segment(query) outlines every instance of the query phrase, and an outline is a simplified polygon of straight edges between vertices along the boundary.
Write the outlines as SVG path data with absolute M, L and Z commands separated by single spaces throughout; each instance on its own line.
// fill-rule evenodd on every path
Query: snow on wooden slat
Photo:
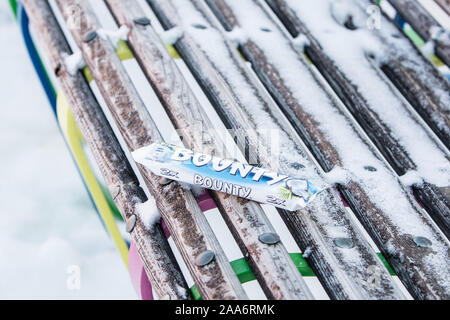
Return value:
M 370 120 L 386 130 L 374 130 L 373 134 L 388 138 L 377 143 L 378 148 L 383 143 L 389 146 L 384 152 L 389 152 L 405 166 L 413 164 L 420 178 L 439 185 L 448 186 L 449 176 L 448 158 L 445 153 L 430 137 L 428 133 L 386 82 L 365 55 L 368 51 L 383 60 L 382 53 L 376 46 L 382 46 L 367 30 L 349 30 L 336 23 L 337 16 L 348 20 L 347 10 L 353 10 L 354 23 L 364 20 L 358 16 L 362 10 L 356 3 L 344 2 L 350 7 L 332 8 L 337 3 L 324 0 L 311 2 L 267 1 L 291 31 L 296 30 L 295 35 L 302 33 L 308 36 L 310 44 L 306 47 L 306 51 L 313 61 L 317 58 L 323 63 L 319 69 L 326 64 L 325 76 L 341 97 L 344 90 L 353 93 L 351 99 L 343 99 L 347 106 L 356 100 L 364 104 L 352 115 L 366 114 Z M 358 192 L 346 193 L 350 203 L 355 210 L 390 262 L 414 296 L 418 298 L 448 298 L 450 293 L 449 282 L 449 270 L 445 265 L 450 251 L 448 241 L 429 219 L 426 213 L 415 205 L 413 200 L 408 198 L 405 191 L 382 163 L 376 159 L 375 172 L 372 177 L 363 171 L 361 159 L 367 156 L 362 145 L 358 146 L 354 139 L 344 134 L 351 125 L 349 121 L 336 126 L 339 117 L 335 113 L 331 116 L 332 109 L 326 112 L 320 108 L 323 99 L 317 98 L 317 94 L 312 94 L 310 86 L 303 90 L 316 99 L 308 100 L 300 96 L 297 101 L 303 101 L 301 108 L 314 115 L 315 123 L 323 132 L 326 139 L 332 143 L 342 158 L 344 167 L 350 167 L 369 198 L 376 206 L 371 210 L 358 205 L 358 198 L 365 193 Z M 433 237 L 433 250 L 426 251 L 416 246 L 413 239 L 421 234 Z M 414 174 L 411 172 L 401 178 L 406 185 L 414 181 Z M 291 80 L 288 73 L 284 80 L 290 80 L 291 91 L 297 92 L 302 89 Z M 359 118 L 361 126 L 367 130 L 368 125 Z M 347 186 L 348 191 L 355 188 L 354 182 Z M 385 31 L 393 33 L 397 30 L 393 28 Z M 314 17 L 308 16 L 307 12 L 314 12 Z M 397 143 L 397 137 L 401 136 L 401 143 Z M 338 79 L 332 78 L 336 74 L 341 75 Z M 383 24 L 383 29 L 390 27 Z M 426 189 L 426 185 L 418 188 Z M 303 84 L 309 81 L 299 81 Z M 323 144 L 323 138 L 318 140 Z
M 307 177 L 319 184 L 324 182 L 317 168 L 306 154 L 299 138 L 261 87 L 237 53 L 215 27 L 219 25 L 203 3 L 198 1 L 174 0 L 170 1 L 150 0 L 149 3 L 163 24 L 167 28 L 175 27 L 182 28 L 183 36 L 176 42 L 175 46 L 212 102 L 225 124 L 237 134 L 239 142 L 248 139 L 242 148 L 248 147 L 253 151 L 250 155 L 258 154 L 253 160 L 262 165 L 291 175 Z M 402 296 L 398 291 L 376 255 L 351 221 L 336 192 L 332 190 L 326 190 L 304 210 L 293 212 L 281 211 L 282 215 L 294 237 L 302 249 L 312 248 L 308 260 L 331 297 L 337 299 L 397 298 Z M 277 149 L 278 145 L 267 144 L 264 138 L 267 131 L 276 133 L 279 137 L 280 150 L 271 150 L 272 147 Z M 348 249 L 338 248 L 334 241 L 340 237 L 352 239 L 355 243 L 355 247 Z M 370 278 L 374 268 L 380 272 L 380 287 L 371 287 Z
M 408 22 L 421 37 L 426 41 L 434 41 L 434 50 L 439 58 L 449 66 L 450 66 L 450 37 L 432 15 L 416 0 L 388 0 L 406 22 Z
M 155 199 L 158 207 L 189 270 L 193 277 L 199 291 L 204 299 L 245 299 L 246 295 L 196 201 L 192 193 L 175 182 L 165 186 L 159 183 L 160 178 L 139 165 L 140 170 L 150 192 Z M 131 82 L 114 50 L 113 44 L 99 36 L 92 37 L 92 32 L 100 28 L 99 22 L 86 1 L 80 0 L 58 0 L 57 4 L 63 15 L 67 25 L 81 50 L 85 61 L 105 100 L 128 147 L 132 151 L 156 141 L 162 140 L 159 132 Z M 205 250 L 211 250 L 215 252 L 215 259 L 206 266 L 200 267 L 195 264 L 195 258 Z M 75 24 L 71 15 L 76 8 Z
M 127 25 L 130 29 L 128 41 L 145 74 L 159 96 L 178 132 L 182 135 L 184 144 L 190 149 L 208 154 L 213 154 L 219 157 L 226 157 L 221 142 L 221 138 L 214 130 L 213 124 L 191 91 L 188 84 L 158 36 L 150 25 L 142 26 L 133 22 L 142 17 L 142 8 L 133 0 L 105 0 L 119 25 Z M 212 192 L 219 208 L 242 250 L 244 254 L 248 259 L 264 290 L 270 299 L 310 299 L 312 296 L 283 244 L 268 245 L 259 241 L 258 237 L 264 233 L 276 232 L 259 204 L 222 193 L 218 192 Z
M 73 76 L 69 74 L 64 62 L 66 57 L 70 55 L 71 51 L 46 0 L 23 0 L 33 30 L 37 33 L 60 86 L 70 105 L 78 126 L 92 151 L 115 202 L 126 222 L 135 213 L 137 205 L 144 203 L 147 199 L 108 122 L 83 76 L 79 73 Z M 139 219 L 130 235 L 137 248 L 147 274 L 152 284 L 153 289 L 159 297 L 168 295 L 174 298 L 183 299 L 190 298 L 188 288 L 179 268 L 173 259 L 165 236 L 160 225 L 156 224 L 149 228 Z
M 450 15 L 450 0 L 433 0 L 449 15 Z
M 299 2 L 287 2 L 283 0 L 267 0 L 269 4 L 283 20 L 294 36 L 306 34 L 310 44 L 305 47 L 305 51 L 368 135 L 399 175 L 405 175 L 404 182 L 410 183 L 415 194 L 423 203 L 435 221 L 448 237 L 450 232 L 450 202 L 448 198 L 449 172 L 448 152 L 439 146 L 427 128 L 409 107 L 380 70 L 380 67 L 411 101 L 418 103 L 425 101 L 434 102 L 428 98 L 420 100 L 424 92 L 432 94 L 448 110 L 442 114 L 441 128 L 445 131 L 449 130 L 450 87 L 448 81 L 440 76 L 438 70 L 419 54 L 414 54 L 416 48 L 405 38 L 400 31 L 381 16 L 382 28 L 378 30 L 368 30 L 362 21 L 369 19 L 359 2 L 331 2 L 324 0 L 306 4 L 311 12 L 316 12 L 326 23 L 326 29 L 318 25 L 314 18 L 300 10 Z M 350 30 L 340 24 L 338 17 L 354 16 L 361 27 L 357 30 Z M 427 78 L 434 91 L 427 87 L 421 86 L 417 81 L 416 75 Z M 296 10 L 289 8 L 286 4 L 291 4 Z M 294 12 L 301 12 L 301 19 Z M 407 51 L 408 46 L 413 53 Z M 358 68 L 354 68 L 357 61 Z M 446 86 L 447 90 L 441 87 Z
M 366 8 L 371 8 L 368 0 L 360 2 L 348 2 L 346 8 L 353 8 L 360 18 L 363 14 L 365 18 L 359 19 L 361 25 L 368 24 L 377 28 L 379 20 L 381 28 L 372 30 L 372 32 L 364 32 L 361 28 L 353 32 L 354 39 L 353 46 L 359 41 L 370 53 L 380 52 L 377 48 L 386 51 L 378 56 L 383 66 L 392 68 L 391 72 L 397 86 L 416 110 L 449 149 L 450 147 L 450 85 L 439 72 L 398 29 L 397 27 L 383 16 L 379 16 L 375 13 L 370 17 L 364 13 Z M 311 34 L 310 26 L 306 26 L 293 9 L 287 5 L 291 4 L 299 7 L 306 3 L 281 0 L 265 0 L 278 15 L 283 17 L 283 22 L 291 34 L 295 36 L 302 34 L 307 35 L 310 40 L 317 36 Z M 305 48 L 306 52 L 313 58 L 316 65 L 323 64 L 323 68 L 334 63 L 324 55 L 320 55 L 320 49 L 323 43 L 317 39 L 311 41 L 311 45 Z M 335 37 L 333 47 L 337 50 L 341 49 L 342 56 L 351 62 L 351 58 L 347 56 L 348 52 L 347 47 L 342 45 L 342 38 Z M 332 36 L 336 34 L 338 28 L 345 28 L 335 20 L 331 29 L 322 28 L 319 34 Z M 348 88 L 344 87 L 334 90 L 343 90 L 342 95 L 347 95 L 349 100 L 356 94 L 351 92 L 352 86 Z M 331 2 L 323 3 L 319 1 L 320 7 L 331 14 Z M 337 72 L 333 76 L 329 75 L 331 81 L 338 76 L 345 79 L 344 75 Z M 337 5 L 342 4 L 342 1 L 336 1 Z M 344 31 L 340 30 L 339 35 L 343 35 Z M 325 70 L 321 70 L 326 78 Z M 330 14 L 326 20 L 330 20 Z M 319 25 L 314 22 L 315 27 Z

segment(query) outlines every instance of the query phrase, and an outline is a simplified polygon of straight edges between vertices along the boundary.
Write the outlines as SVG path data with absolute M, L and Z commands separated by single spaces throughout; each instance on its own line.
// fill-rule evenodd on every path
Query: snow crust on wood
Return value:
M 296 48 L 302 51 L 304 50 L 304 47 L 309 45 L 310 43 L 310 42 L 306 35 L 302 34 L 299 34 L 298 36 L 293 39 L 293 43 Z
M 157 209 L 156 202 L 153 198 L 149 198 L 146 202 L 142 203 L 136 205 L 136 212 L 142 222 L 147 229 L 147 230 L 151 230 L 155 224 L 160 222 L 161 218 L 161 216 L 159 210 Z
M 255 87 L 241 68 L 244 63 L 235 51 L 231 51 L 232 44 L 227 45 L 225 36 L 215 28 L 211 28 L 211 22 L 209 18 L 201 14 L 190 1 L 182 0 L 171 0 L 177 10 L 179 26 L 183 27 L 185 34 L 189 34 L 196 42 L 201 50 L 213 64 L 215 69 L 232 89 L 232 94 L 241 107 L 243 113 L 242 118 L 243 122 L 258 132 L 262 130 L 272 130 L 278 134 L 281 152 L 277 156 L 275 161 L 264 164 L 271 166 L 273 170 L 277 170 L 286 174 L 299 177 L 304 177 L 312 181 L 316 185 L 325 187 L 329 184 L 303 149 L 303 144 L 297 136 L 292 134 L 292 129 L 283 130 L 289 126 L 278 108 L 270 106 L 271 102 L 262 90 Z M 334 203 L 329 199 L 325 199 L 323 194 L 319 194 L 315 201 L 311 202 L 309 212 L 313 215 L 314 227 L 324 231 L 326 240 L 317 244 L 322 252 L 329 255 L 330 248 L 326 246 L 329 240 L 338 237 L 363 239 L 357 230 L 348 228 L 348 220 L 344 217 L 331 216 L 328 212 L 335 212 L 331 207 L 338 206 L 342 203 Z M 340 259 L 355 271 L 363 269 L 362 262 L 367 260 L 361 256 L 361 251 L 354 249 L 339 251 Z M 260 39 L 266 39 L 265 36 L 272 33 L 265 30 L 266 24 L 255 23 L 256 17 L 247 23 L 254 23 Z M 308 91 L 311 86 L 305 83 L 301 91 Z M 267 41 L 273 46 L 277 46 L 278 42 Z M 283 65 L 283 72 L 288 71 L 289 67 Z M 195 28 L 199 24 L 207 28 Z M 253 17 L 257 16 L 257 12 L 252 12 Z M 376 159 L 368 163 L 377 163 Z M 241 0 L 240 5 L 246 3 Z M 361 272 L 354 274 L 361 276 Z M 347 288 L 348 292 L 354 290 Z M 329 261 L 334 259 L 329 257 Z M 341 267 L 338 263 L 337 268 Z
M 381 17 L 381 29 L 369 30 L 366 26 L 351 31 L 336 21 L 333 17 L 337 1 L 341 12 L 346 9 L 350 13 L 370 19 L 365 10 L 371 3 L 367 1 L 341 0 L 331 0 L 303 1 L 287 0 L 287 2 L 319 42 L 326 54 L 331 57 L 357 87 L 359 92 L 367 99 L 371 107 L 375 111 L 382 121 L 388 125 L 407 153 L 417 166 L 417 172 L 426 181 L 441 187 L 450 186 L 450 164 L 448 156 L 430 136 L 430 134 L 417 119 L 415 115 L 404 106 L 404 100 L 397 94 L 395 89 L 385 81 L 384 76 L 377 69 L 378 65 L 373 63 L 366 55 L 373 52 L 379 58 L 378 63 L 390 54 L 403 56 L 402 63 L 410 65 L 414 64 L 413 69 L 424 68 L 422 63 L 414 53 L 414 49 L 408 41 L 399 35 L 399 31 L 390 24 L 385 18 Z M 440 99 L 450 108 L 450 93 L 437 91 Z
M 226 33 L 227 36 L 230 41 L 237 47 L 241 44 L 245 43 L 248 39 L 247 35 L 244 33 L 242 29 L 238 27 L 234 27 L 233 30 L 230 31 Z
M 180 37 L 182 37 L 183 33 L 182 29 L 177 27 L 175 27 L 168 30 L 167 30 L 160 34 L 161 40 L 167 45 L 173 45 L 177 42 Z
M 76 50 L 72 55 L 66 57 L 64 60 L 67 70 L 68 71 L 70 75 L 75 76 L 79 70 L 85 67 L 86 65 L 84 59 L 80 50 Z
M 119 29 L 115 30 L 107 30 L 102 28 L 97 30 L 98 35 L 104 40 L 108 40 L 112 43 L 115 48 L 117 48 L 120 40 L 125 41 L 128 39 L 128 35 L 130 31 L 129 27 L 125 25 L 122 25 Z

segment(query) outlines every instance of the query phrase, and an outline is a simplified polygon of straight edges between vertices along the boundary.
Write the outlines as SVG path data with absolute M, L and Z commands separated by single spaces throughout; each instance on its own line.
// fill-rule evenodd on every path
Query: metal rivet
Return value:
M 263 234 L 262 234 L 258 237 L 259 241 L 265 244 L 267 244 L 272 245 L 277 243 L 280 242 L 280 237 L 275 233 L 265 233 Z
M 214 252 L 210 250 L 206 250 L 198 255 L 195 259 L 195 264 L 200 267 L 204 266 L 208 264 L 213 261 L 215 257 L 215 253 Z
M 202 24 L 192 24 L 193 27 L 197 29 L 207 29 L 207 26 L 206 26 Z
M 97 33 L 96 31 L 92 31 L 88 33 L 85 37 L 85 38 L 84 42 L 88 43 L 89 42 L 96 38 L 98 34 Z
M 160 185 L 163 185 L 164 186 L 169 184 L 173 182 L 174 180 L 169 179 L 165 177 L 161 177 L 159 181 Z
M 135 19 L 134 22 L 136 24 L 144 26 L 150 25 L 151 23 L 150 19 L 149 19 L 146 17 L 140 17 L 142 18 Z
M 364 169 L 368 171 L 373 172 L 377 171 L 377 169 L 375 167 L 371 166 L 364 166 Z
M 341 248 L 345 248 L 349 249 L 354 247 L 355 246 L 354 241 L 348 238 L 335 238 L 334 241 L 335 245 Z
M 413 238 L 413 240 L 416 244 L 416 245 L 420 247 L 427 248 L 432 246 L 432 240 L 431 242 L 428 238 L 420 236 L 417 236 Z
M 272 30 L 268 28 L 264 27 L 260 28 L 261 31 L 266 32 L 271 32 Z
M 127 220 L 126 227 L 126 231 L 129 233 L 131 233 L 133 230 L 136 224 L 137 219 L 136 216 L 137 215 L 133 215 L 128 219 Z

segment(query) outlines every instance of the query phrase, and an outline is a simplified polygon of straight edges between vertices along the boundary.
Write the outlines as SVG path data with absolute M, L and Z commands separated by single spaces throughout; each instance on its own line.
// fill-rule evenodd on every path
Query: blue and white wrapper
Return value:
M 294 211 L 304 207 L 323 189 L 319 189 L 306 179 L 291 177 L 268 170 L 230 160 L 218 158 L 213 156 L 194 152 L 185 148 L 163 143 L 154 143 L 137 150 L 132 153 L 134 160 L 149 169 L 155 174 L 169 179 L 193 185 L 199 187 L 218 191 L 262 203 L 270 204 L 287 210 Z

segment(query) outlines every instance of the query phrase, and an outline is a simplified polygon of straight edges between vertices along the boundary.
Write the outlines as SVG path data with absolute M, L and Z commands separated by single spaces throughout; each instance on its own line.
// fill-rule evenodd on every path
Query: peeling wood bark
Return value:
M 190 191 L 184 190 L 179 184 L 174 183 L 164 186 L 159 183 L 159 177 L 149 171 L 142 166 L 138 166 L 149 190 L 155 199 L 159 210 L 195 282 L 200 293 L 204 299 L 246 299 L 246 295 L 208 223 Z M 69 28 L 82 52 L 85 60 L 102 94 L 128 147 L 132 151 L 156 141 L 163 141 L 161 136 L 115 52 L 112 45 L 98 36 L 85 43 L 85 36 L 101 27 L 88 3 L 83 0 L 56 0 L 57 4 L 63 15 Z M 205 250 L 211 250 L 215 252 L 215 259 L 209 264 L 203 267 L 198 267 L 195 263 L 195 258 Z M 78 24 L 69 23 L 71 18 L 71 10 L 74 6 L 78 8 Z
M 71 76 L 67 71 L 64 60 L 72 52 L 50 8 L 45 0 L 24 0 L 23 2 L 32 25 L 43 45 L 42 47 L 57 78 L 58 82 L 68 101 L 77 123 L 94 156 L 117 206 L 125 221 L 135 214 L 137 205 L 146 201 L 146 196 L 139 183 L 104 114 L 81 73 Z M 168 295 L 175 299 L 183 299 L 190 298 L 190 292 L 159 224 L 147 229 L 138 217 L 137 223 L 131 235 L 152 285 L 153 289 L 159 297 Z M 182 288 L 186 292 L 184 296 Z
M 388 0 L 406 22 L 408 22 L 414 29 L 425 41 L 429 41 L 432 36 L 433 28 L 442 28 L 433 16 L 416 0 Z M 435 41 L 435 54 L 448 66 L 450 66 L 450 37 L 441 37 Z
M 144 72 L 166 109 L 170 118 L 183 137 L 183 141 L 190 149 L 224 157 L 219 137 L 214 130 L 214 126 L 209 119 L 190 89 L 188 84 L 151 26 L 135 25 L 134 21 L 142 16 L 142 10 L 134 0 L 105 0 L 119 25 L 126 25 L 130 28 L 129 43 Z M 247 258 L 263 289 L 267 296 L 272 299 L 311 299 L 312 296 L 284 246 L 281 242 L 274 245 L 264 244 L 258 240 L 258 236 L 264 233 L 271 233 L 276 232 L 259 204 L 218 192 L 212 192 L 219 209 L 232 232 L 243 253 Z
M 414 247 L 411 241 L 407 241 L 408 235 L 400 233 L 401 227 L 390 222 L 387 216 L 372 203 L 368 199 L 363 189 L 357 183 L 353 182 L 341 189 L 347 201 L 363 223 L 390 263 L 413 295 L 418 298 L 447 298 L 448 294 L 442 284 L 434 278 L 433 274 L 429 272 L 426 257 L 421 254 L 421 248 Z M 290 8 L 281 0 L 266 0 L 270 6 L 281 19 L 292 35 L 305 34 L 311 40 L 311 44 L 305 48 L 308 55 L 367 133 L 398 173 L 402 174 L 411 169 L 415 169 L 415 165 L 409 157 L 402 151 L 402 147 L 392 135 L 389 128 L 380 121 L 375 113 L 371 111 L 369 106 L 363 96 L 359 93 L 331 59 L 324 54 L 317 42 Z M 311 140 L 311 144 L 317 147 L 311 151 L 316 154 L 319 161 L 325 170 L 331 165 L 322 159 L 332 159 L 333 148 L 324 148 L 324 142 L 325 138 L 319 135 L 314 138 L 317 132 L 308 130 L 307 116 L 301 111 L 301 107 L 289 100 L 283 92 L 282 83 L 276 82 L 274 78 L 268 77 L 266 81 L 271 91 L 275 91 L 281 105 L 294 111 L 297 115 L 294 125 L 300 133 L 298 127 L 303 125 L 310 133 L 304 139 Z M 434 186 L 425 183 L 422 188 L 415 188 L 414 191 L 430 211 L 435 213 L 436 220 L 441 221 L 442 230 L 448 228 L 448 197 Z M 249 56 L 256 66 L 264 73 L 268 62 L 249 46 Z M 417 210 L 417 215 L 421 217 L 425 226 L 434 232 L 437 238 L 446 244 L 448 240 L 441 237 L 439 231 L 430 224 L 421 212 Z M 389 238 L 393 239 L 391 243 L 395 248 L 395 255 L 386 246 Z M 409 257 L 408 261 L 401 257 Z M 300 124 L 295 123 L 299 120 Z
M 320 194 L 307 209 L 296 212 L 281 211 L 280 213 L 300 247 L 304 250 L 308 247 L 314 248 L 308 260 L 329 294 L 333 299 L 367 299 L 376 297 L 393 298 L 402 296 L 394 288 L 391 282 L 390 276 L 386 274 L 374 252 L 363 239 L 358 230 L 349 219 L 346 210 L 342 205 L 338 195 L 332 190 L 327 190 Z M 189 32 L 185 32 L 182 38 L 178 40 L 175 46 L 189 67 L 228 128 L 233 129 L 237 132 L 239 141 L 247 140 L 247 144 L 253 146 L 259 143 L 251 137 L 261 140 L 258 130 L 263 129 L 246 110 L 246 106 L 241 102 L 229 83 L 229 79 L 219 74 L 214 64 L 201 50 Z M 270 106 L 267 95 L 261 91 L 246 71 L 242 61 L 233 48 L 228 47 L 229 52 L 223 53 L 219 56 L 232 56 L 234 64 L 238 65 L 245 81 L 242 85 L 248 85 L 258 92 L 258 98 L 265 107 L 272 122 L 277 124 L 285 142 L 294 141 L 296 155 L 313 166 L 302 148 L 298 137 L 273 109 L 277 109 L 277 106 Z M 166 28 L 183 25 L 181 19 L 169 1 L 150 0 L 148 1 L 160 20 Z M 347 259 L 343 251 L 334 244 L 332 231 L 333 227 L 344 230 L 349 237 L 355 241 L 356 262 Z M 370 265 L 380 266 L 382 285 L 380 289 L 372 290 L 366 285 L 369 276 L 367 272 Z M 265 157 L 267 145 L 260 149 L 256 148 L 252 150 L 258 150 L 260 163 L 268 167 L 272 166 L 269 158 Z M 280 171 L 289 174 L 298 174 L 295 163 L 282 163 Z M 205 16 L 209 23 L 206 27 L 211 28 L 214 24 L 206 15 L 205 10 L 199 9 Z M 205 8 L 199 1 L 193 1 L 197 8 Z

